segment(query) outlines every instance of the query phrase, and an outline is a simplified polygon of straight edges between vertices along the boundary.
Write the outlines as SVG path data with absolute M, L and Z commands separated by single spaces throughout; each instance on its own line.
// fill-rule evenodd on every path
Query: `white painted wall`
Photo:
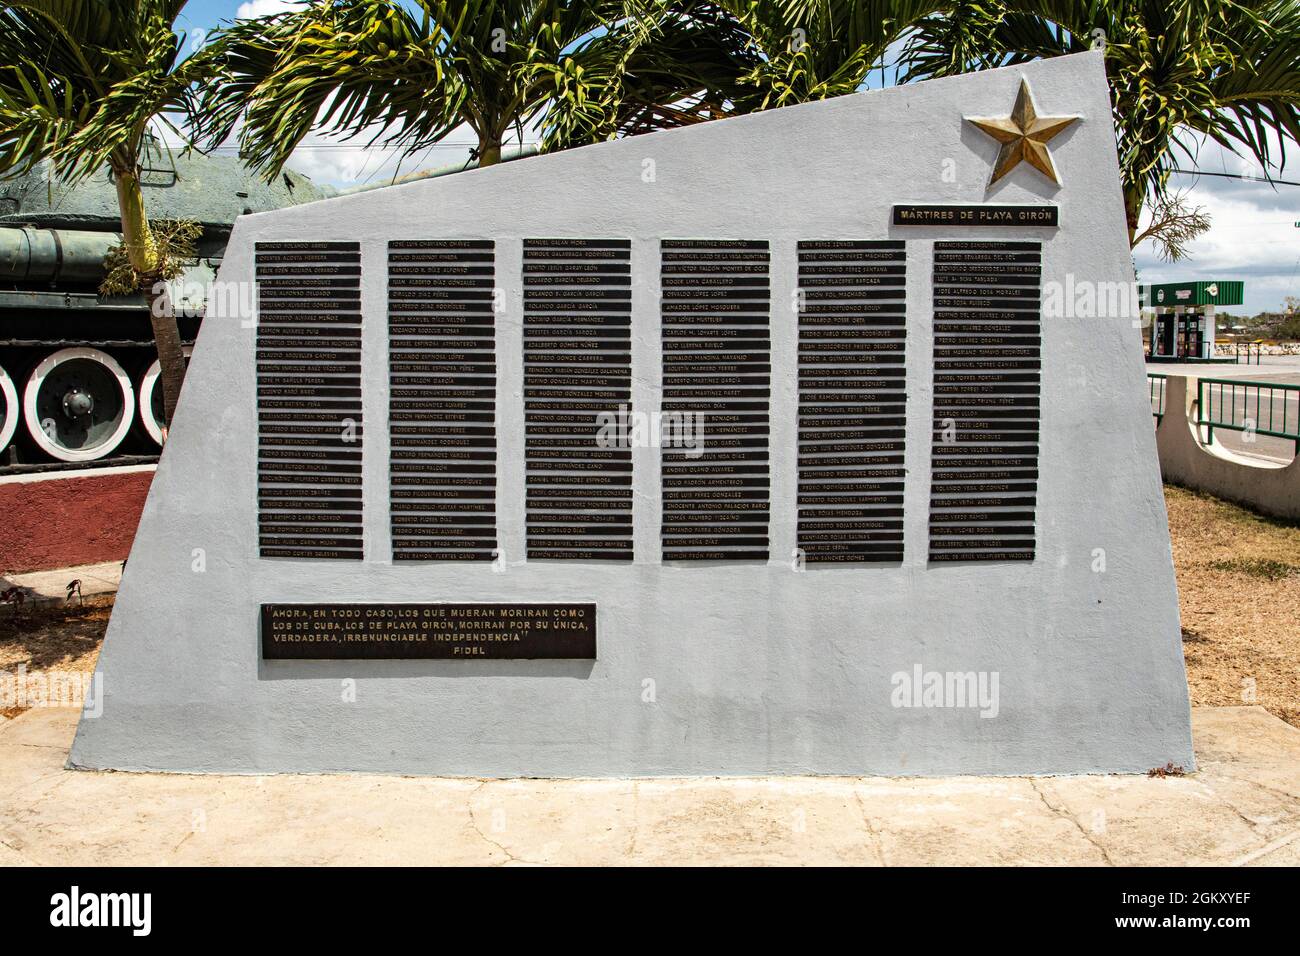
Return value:
M 75 766 L 200 771 L 383 771 L 494 776 L 797 773 L 949 774 L 1132 771 L 1193 762 L 1176 593 L 1135 313 L 1107 319 L 1045 319 L 1037 558 L 1032 564 L 926 565 L 931 383 L 930 248 L 937 238 L 1042 238 L 1045 280 L 1132 282 L 1102 57 L 1092 52 L 1023 67 L 857 95 L 239 219 L 219 279 L 249 282 L 254 240 L 361 238 L 363 252 L 366 562 L 261 561 L 256 557 L 254 331 L 229 312 L 209 315 L 194 354 L 176 425 L 154 482 L 102 655 L 103 716 L 82 721 L 70 760 Z M 634 404 L 654 409 L 659 378 L 658 238 L 763 238 L 772 241 L 772 555 L 768 566 L 662 567 L 658 560 L 659 478 L 657 449 L 635 452 L 636 564 L 525 563 L 520 256 L 524 236 L 632 237 L 634 288 Z M 512 559 L 505 574 L 461 563 L 394 567 L 388 559 L 385 243 L 392 238 L 495 238 L 499 281 L 508 292 L 508 310 L 498 318 L 499 541 Z M 796 315 L 786 307 L 795 286 L 797 239 L 908 239 L 909 387 L 905 559 L 901 567 L 790 569 L 795 538 Z M 597 601 L 600 655 L 596 662 L 260 662 L 257 626 L 262 601 Z M 1007 115 L 1024 74 L 1043 113 L 1084 116 L 1051 144 L 1065 186 L 1056 188 L 1025 164 L 986 192 L 995 142 L 963 122 L 962 115 Z M 894 202 L 1059 202 L 1062 229 L 1007 230 L 889 227 Z M 923 669 L 999 673 L 999 716 L 982 719 L 974 709 L 895 709 L 891 674 Z M 343 703 L 341 681 L 356 680 L 356 703 Z M 206 572 L 192 571 L 195 548 L 206 554 Z M 943 181 L 944 161 L 955 161 L 956 182 Z M 1098 548 L 1105 551 L 1105 573 L 1092 570 Z

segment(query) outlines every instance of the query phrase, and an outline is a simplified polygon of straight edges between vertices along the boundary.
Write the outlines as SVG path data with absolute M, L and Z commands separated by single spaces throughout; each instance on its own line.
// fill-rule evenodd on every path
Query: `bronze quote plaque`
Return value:
M 592 603 L 439 603 L 357 604 L 261 604 L 262 659 L 273 660 L 435 659 L 440 660 L 573 659 L 592 660 L 596 659 L 596 605 Z

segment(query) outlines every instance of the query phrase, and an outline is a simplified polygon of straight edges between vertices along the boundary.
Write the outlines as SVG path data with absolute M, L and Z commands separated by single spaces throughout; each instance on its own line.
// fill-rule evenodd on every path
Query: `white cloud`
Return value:
M 369 134 L 363 134 L 351 140 L 342 140 L 313 133 L 308 135 L 292 154 L 287 165 L 318 183 L 326 183 L 341 188 L 366 184 L 379 184 L 397 175 L 468 161 L 471 146 L 477 142 L 467 128 L 462 128 L 446 139 L 442 147 L 430 149 L 403 158 L 401 150 L 367 145 Z
M 249 19 L 266 16 L 291 10 L 302 5 L 301 0 L 248 0 L 240 4 L 235 13 L 236 19 Z
M 1300 222 L 1300 186 L 1274 185 L 1263 181 L 1203 176 L 1174 175 L 1170 181 L 1171 188 L 1184 191 L 1191 206 L 1201 206 L 1211 219 L 1211 229 L 1189 245 L 1189 258 L 1175 265 L 1159 261 L 1152 242 L 1144 242 L 1134 251 L 1141 282 L 1186 281 L 1196 279 L 1238 279 L 1245 282 L 1244 305 L 1230 310 L 1250 314 L 1280 308 L 1284 296 L 1300 294 L 1300 231 L 1294 223 Z M 1261 172 L 1259 165 L 1232 154 L 1209 142 L 1197 150 L 1196 169 L 1257 177 Z M 1275 178 L 1300 181 L 1293 155 L 1286 168 L 1272 171 Z M 1190 168 L 1192 163 L 1180 158 L 1180 166 Z
M 404 157 L 401 149 L 365 146 L 373 132 L 345 141 L 310 133 L 295 150 L 287 163 L 290 168 L 307 176 L 315 182 L 343 189 L 356 185 L 381 184 L 397 175 L 463 165 L 469 160 L 471 150 L 477 143 L 477 137 L 468 126 L 461 125 L 438 145 Z M 536 143 L 540 136 L 534 123 L 523 129 L 523 143 Z M 512 133 L 505 143 L 507 150 L 519 141 Z

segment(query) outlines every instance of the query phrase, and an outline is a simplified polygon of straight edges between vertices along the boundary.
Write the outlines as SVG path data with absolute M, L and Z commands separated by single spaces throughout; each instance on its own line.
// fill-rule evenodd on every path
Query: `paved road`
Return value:
M 1218 378 L 1243 378 L 1254 379 L 1280 375 L 1292 374 L 1300 376 L 1300 355 L 1279 355 L 1277 356 L 1264 356 L 1260 364 L 1202 363 L 1182 363 L 1148 362 L 1147 367 L 1149 372 L 1162 372 L 1170 374 Z

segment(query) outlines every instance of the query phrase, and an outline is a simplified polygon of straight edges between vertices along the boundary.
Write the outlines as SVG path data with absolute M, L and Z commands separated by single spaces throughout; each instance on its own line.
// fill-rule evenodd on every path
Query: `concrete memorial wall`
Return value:
M 989 774 L 1126 771 L 1193 762 L 1176 592 L 1148 403 L 1106 82 L 1098 52 L 699 125 L 239 219 L 126 571 L 99 665 L 103 692 L 81 724 L 70 761 L 80 767 L 196 771 L 365 771 L 493 776 L 800 773 Z

